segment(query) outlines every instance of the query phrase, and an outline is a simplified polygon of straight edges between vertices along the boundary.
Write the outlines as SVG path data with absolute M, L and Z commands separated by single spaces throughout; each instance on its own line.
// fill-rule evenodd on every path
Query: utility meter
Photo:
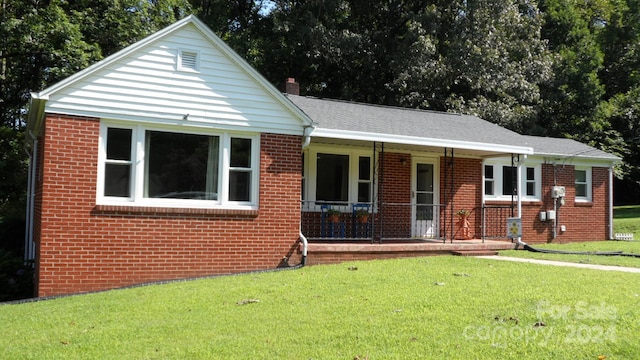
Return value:
M 565 197 L 565 187 L 563 186 L 554 186 L 552 189 L 551 194 L 552 198 L 556 199 Z

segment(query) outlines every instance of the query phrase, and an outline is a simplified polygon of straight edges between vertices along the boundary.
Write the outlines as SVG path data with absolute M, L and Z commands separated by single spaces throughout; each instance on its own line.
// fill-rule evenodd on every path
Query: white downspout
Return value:
M 33 146 L 29 155 L 29 164 L 27 196 L 26 225 L 24 260 L 26 261 L 35 259 L 35 246 L 33 241 L 34 221 L 35 195 L 35 185 L 37 165 L 38 141 L 29 131 L 28 135 L 33 139 Z
M 301 264 L 302 266 L 306 265 L 306 261 L 308 248 L 308 242 L 307 238 L 303 235 L 302 231 L 300 231 L 299 236 L 302 243 L 302 255 Z
M 300 229 L 299 237 L 302 243 L 302 257 L 301 264 L 302 266 L 306 265 L 306 261 L 308 249 L 308 241 L 302 232 Z M 302 145 L 303 152 L 309 145 L 311 141 L 311 134 L 315 128 L 314 126 L 308 126 L 304 128 L 304 134 L 303 132 L 304 139 Z M 300 228 L 301 230 L 302 224 L 302 219 L 300 216 Z
M 609 189 L 608 193 L 609 199 L 609 210 L 608 208 L 609 214 L 608 212 L 609 223 L 608 221 L 609 229 L 608 240 L 613 240 L 614 238 L 613 219 L 613 165 L 609 165 Z

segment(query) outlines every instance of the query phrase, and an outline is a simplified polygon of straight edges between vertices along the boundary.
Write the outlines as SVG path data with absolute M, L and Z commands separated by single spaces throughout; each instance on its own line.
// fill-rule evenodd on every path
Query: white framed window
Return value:
M 371 151 L 334 148 L 326 148 L 315 148 L 305 152 L 303 180 L 303 198 L 309 202 L 308 209 L 318 210 L 320 204 L 325 203 L 344 204 L 345 206 L 351 203 L 371 203 L 373 194 L 373 163 Z
M 497 160 L 486 161 L 484 165 L 484 174 L 483 178 L 484 186 L 484 198 L 490 200 L 511 200 L 512 195 L 517 195 L 517 166 L 511 166 L 510 158 L 509 159 Z M 529 163 L 522 166 L 521 187 L 524 194 L 523 199 L 528 200 L 541 200 L 541 164 Z
M 592 176 L 591 167 L 580 166 L 576 166 L 574 172 L 575 170 L 575 201 L 580 202 L 588 202 L 592 201 Z
M 255 208 L 258 202 L 259 136 L 221 132 L 217 133 L 192 131 L 188 132 L 175 128 L 156 128 L 139 125 L 134 126 L 103 122 L 101 126 L 97 200 L 99 204 L 120 204 L 125 203 L 136 206 L 149 206 L 191 208 L 227 207 L 236 208 Z

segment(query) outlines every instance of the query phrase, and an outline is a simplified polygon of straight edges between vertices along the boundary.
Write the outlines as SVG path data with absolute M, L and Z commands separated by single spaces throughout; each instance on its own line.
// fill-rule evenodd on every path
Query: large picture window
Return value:
M 372 203 L 373 185 L 373 171 L 372 158 L 369 152 L 361 151 L 345 151 L 341 149 L 323 148 L 321 149 L 312 149 L 303 155 L 304 168 L 303 179 L 303 199 L 309 201 L 309 205 L 321 203 L 346 204 L 351 203 Z
M 247 206 L 252 207 L 257 204 L 258 164 L 257 158 L 258 154 L 257 136 L 238 136 L 225 133 L 215 134 L 191 133 L 152 129 L 146 129 L 141 126 L 130 127 L 103 125 L 101 136 L 101 174 L 99 180 L 98 202 L 107 203 L 128 201 L 136 205 L 149 206 L 201 207 L 220 206 Z
M 316 201 L 339 202 L 348 202 L 349 198 L 349 161 L 350 157 L 347 155 L 339 155 L 324 153 L 317 153 L 317 166 Z
M 199 199 L 217 200 L 218 178 L 217 174 L 219 153 L 219 137 L 211 136 L 174 133 L 154 131 L 147 131 L 145 141 L 147 158 L 145 176 L 145 198 L 152 198 Z

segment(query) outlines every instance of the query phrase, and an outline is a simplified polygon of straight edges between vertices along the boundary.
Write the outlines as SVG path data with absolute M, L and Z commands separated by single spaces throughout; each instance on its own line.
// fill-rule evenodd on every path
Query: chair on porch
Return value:
M 331 205 L 321 205 L 321 238 L 345 238 L 345 233 L 346 225 L 341 213 L 337 210 L 333 209 Z M 338 212 L 338 215 L 334 215 L 335 212 Z
M 364 203 L 357 203 L 352 205 L 352 218 L 353 238 L 369 238 L 371 234 L 371 222 L 370 218 L 371 214 L 371 205 Z

